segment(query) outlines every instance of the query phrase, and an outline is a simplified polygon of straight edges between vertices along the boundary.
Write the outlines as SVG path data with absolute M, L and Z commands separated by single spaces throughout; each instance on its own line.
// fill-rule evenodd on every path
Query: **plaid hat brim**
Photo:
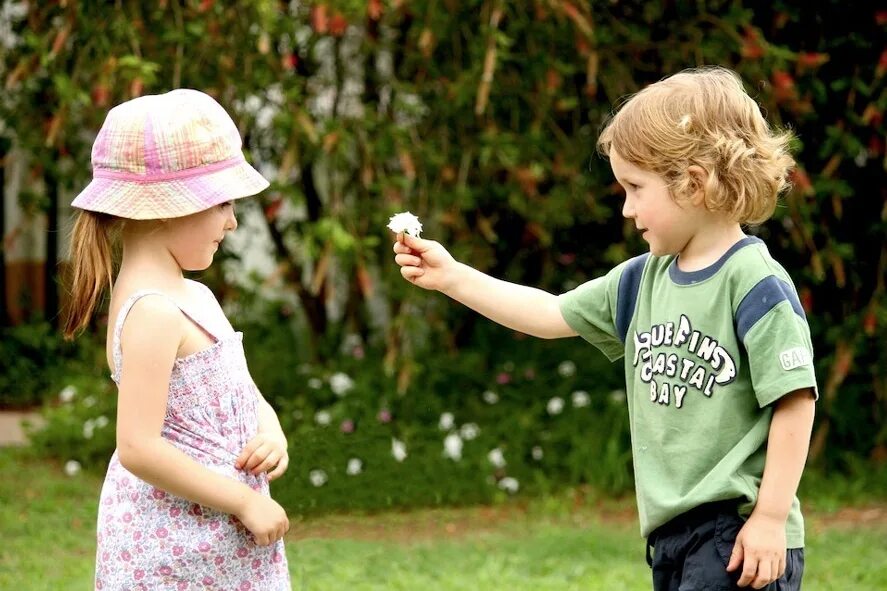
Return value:
M 187 216 L 225 202 L 257 194 L 269 186 L 269 182 L 246 161 L 242 160 L 238 163 L 223 169 L 176 179 L 157 181 L 139 181 L 100 177 L 94 178 L 74 200 L 72 206 L 81 209 L 109 214 L 118 217 L 135 220 L 166 219 Z

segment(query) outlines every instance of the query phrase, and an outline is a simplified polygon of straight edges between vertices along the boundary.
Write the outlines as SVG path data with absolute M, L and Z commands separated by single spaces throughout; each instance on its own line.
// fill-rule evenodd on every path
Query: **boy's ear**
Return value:
M 690 192 L 689 199 L 693 205 L 698 206 L 704 205 L 705 201 L 705 189 L 708 179 L 708 172 L 700 166 L 696 165 L 692 165 L 688 167 L 687 172 L 690 178 L 690 185 L 689 183 Z

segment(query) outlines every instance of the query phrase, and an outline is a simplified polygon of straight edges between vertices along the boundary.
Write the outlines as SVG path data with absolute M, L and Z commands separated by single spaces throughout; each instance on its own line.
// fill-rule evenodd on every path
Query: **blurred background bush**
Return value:
M 883 467 L 887 456 L 885 310 L 887 195 L 885 184 L 885 92 L 887 12 L 867 2 L 580 2 L 541 0 L 511 3 L 493 0 L 290 2 L 179 1 L 98 3 L 69 1 L 57 3 L 4 2 L 0 14 L 0 156 L 3 164 L 0 407 L 44 405 L 47 427 L 33 435 L 37 448 L 101 471 L 113 448 L 114 395 L 104 363 L 105 318 L 72 346 L 57 336 L 72 196 L 89 181 L 89 147 L 109 107 L 132 97 L 187 86 L 215 95 L 239 123 L 249 157 L 273 183 L 268 192 L 237 204 L 241 226 L 219 263 L 197 278 L 211 286 L 244 337 L 252 375 L 277 410 L 290 439 L 292 466 L 275 491 L 288 507 L 302 511 L 472 502 L 588 484 L 616 493 L 630 489 L 632 480 L 621 368 L 580 341 L 536 341 L 492 325 L 460 306 L 405 284 L 392 261 L 387 217 L 405 209 L 421 216 L 427 237 L 444 242 L 456 257 L 498 277 L 561 292 L 599 275 L 644 246 L 620 214 L 621 198 L 606 162 L 593 153 L 599 127 L 621 97 L 682 68 L 714 63 L 736 69 L 772 124 L 794 130 L 798 168 L 773 220 L 749 231 L 761 237 L 794 278 L 811 324 L 821 394 L 810 462 L 822 471 L 852 473 Z

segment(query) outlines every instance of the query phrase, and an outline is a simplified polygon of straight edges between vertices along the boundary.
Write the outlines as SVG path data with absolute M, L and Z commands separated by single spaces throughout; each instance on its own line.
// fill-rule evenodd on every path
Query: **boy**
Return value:
M 685 71 L 652 85 L 632 97 L 607 124 L 598 141 L 599 151 L 609 159 L 616 179 L 626 192 L 622 214 L 635 223 L 651 252 L 622 263 L 605 275 L 560 296 L 498 280 L 454 260 L 439 243 L 400 235 L 394 247 L 402 275 L 417 286 L 440 291 L 504 326 L 545 339 L 580 335 L 613 360 L 624 356 L 639 516 L 656 590 L 732 589 L 738 587 L 799 590 L 803 569 L 803 520 L 795 494 L 806 459 L 817 393 L 808 325 L 791 279 L 758 238 L 744 235 L 740 225 L 761 223 L 771 216 L 794 162 L 788 151 L 789 136 L 772 131 L 734 73 L 719 67 Z

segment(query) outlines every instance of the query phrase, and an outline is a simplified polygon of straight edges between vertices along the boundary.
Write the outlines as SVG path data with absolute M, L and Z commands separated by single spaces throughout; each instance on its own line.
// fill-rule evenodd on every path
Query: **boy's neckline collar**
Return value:
M 714 275 L 727 261 L 733 254 L 742 248 L 749 245 L 763 243 L 762 239 L 752 236 L 745 236 L 730 247 L 717 261 L 705 268 L 694 271 L 682 271 L 677 264 L 678 257 L 674 256 L 669 266 L 668 270 L 670 279 L 675 283 L 681 285 L 690 285 L 698 283 L 708 279 Z

